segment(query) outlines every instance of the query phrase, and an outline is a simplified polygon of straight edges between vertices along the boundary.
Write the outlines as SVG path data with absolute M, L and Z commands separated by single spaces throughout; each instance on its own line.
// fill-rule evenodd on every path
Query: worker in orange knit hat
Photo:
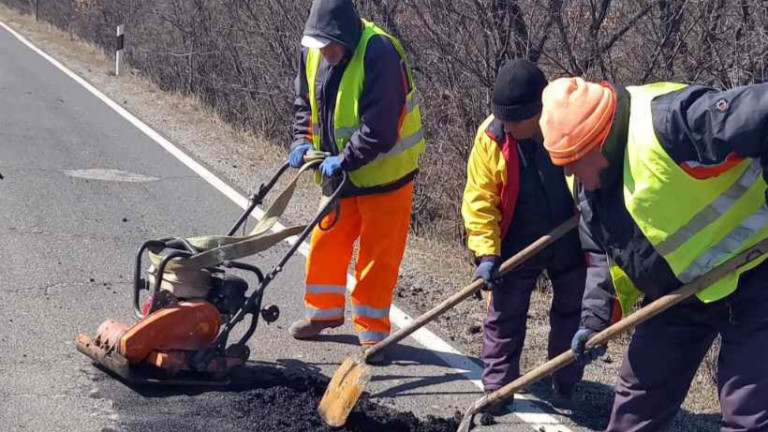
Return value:
M 580 327 L 572 341 L 572 350 L 581 363 L 588 363 L 605 351 L 605 347 L 586 349 L 585 344 L 592 336 L 631 311 L 642 296 L 644 305 L 694 280 L 739 253 L 768 237 L 768 207 L 766 203 L 768 152 L 768 83 L 722 91 L 702 86 L 665 83 L 628 87 L 607 83 L 592 83 L 579 78 L 561 78 L 550 83 L 543 93 L 540 126 L 551 160 L 577 179 L 572 187 L 581 211 L 580 235 L 589 263 Z M 759 360 L 768 347 L 768 253 L 651 320 L 638 326 L 624 356 L 607 431 L 668 431 L 702 360 L 717 336 L 721 339 L 717 377 L 721 406 L 723 431 L 768 430 L 768 371 Z
M 587 82 L 580 78 L 557 80 L 547 87 L 543 96 L 547 101 L 550 109 L 542 114 L 540 124 L 546 136 L 546 146 L 554 163 L 560 166 L 567 165 L 580 159 L 604 142 L 610 130 L 616 106 L 615 92 L 609 84 L 605 83 L 596 84 Z

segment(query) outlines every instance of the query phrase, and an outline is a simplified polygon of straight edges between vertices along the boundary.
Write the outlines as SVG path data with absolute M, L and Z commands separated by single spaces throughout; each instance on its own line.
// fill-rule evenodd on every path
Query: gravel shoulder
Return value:
M 120 77 L 114 77 L 112 59 L 99 48 L 73 38 L 67 33 L 0 5 L 0 18 L 45 51 L 113 99 L 243 193 L 251 193 L 259 183 L 266 181 L 288 155 L 284 143 L 269 142 L 249 132 L 234 129 L 209 109 L 200 106 L 193 97 L 163 92 L 148 80 L 132 70 Z M 462 246 L 411 236 L 394 302 L 412 315 L 418 315 L 463 286 L 469 280 L 472 270 L 470 256 Z M 589 430 L 598 430 L 606 425 L 612 398 L 612 390 L 626 340 L 612 345 L 606 358 L 587 369 L 581 400 L 573 413 L 562 412 L 561 422 Z M 719 404 L 710 366 L 705 364 L 698 373 L 681 415 L 676 418 L 674 430 L 716 431 L 719 427 Z M 485 313 L 485 301 L 470 299 L 445 315 L 431 328 L 461 351 L 474 356 L 479 355 L 482 319 Z M 523 370 L 530 369 L 545 360 L 548 325 L 548 310 L 551 294 L 544 285 L 534 293 L 529 314 L 528 336 L 523 357 Z M 284 217 L 287 223 L 306 221 L 316 209 L 319 195 L 317 190 L 307 177 L 300 182 L 296 197 Z M 717 357 L 710 352 L 710 364 Z M 539 385 L 532 392 L 544 391 Z

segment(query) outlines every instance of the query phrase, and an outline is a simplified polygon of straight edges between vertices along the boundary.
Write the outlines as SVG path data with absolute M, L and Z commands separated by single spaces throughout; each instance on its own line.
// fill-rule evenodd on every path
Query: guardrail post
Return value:
M 123 60 L 124 40 L 124 25 L 122 24 L 117 26 L 116 36 L 117 36 L 116 52 L 115 59 L 115 75 L 120 76 L 122 65 Z

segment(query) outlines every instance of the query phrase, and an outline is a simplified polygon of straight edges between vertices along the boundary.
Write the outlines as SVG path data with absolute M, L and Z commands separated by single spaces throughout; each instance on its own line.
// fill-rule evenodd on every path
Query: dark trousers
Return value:
M 729 432 L 744 431 L 768 431 L 768 265 L 764 264 L 742 277 L 740 287 L 735 293 L 723 300 L 707 305 L 694 299 L 672 308 L 637 328 L 624 358 L 615 392 L 615 400 L 607 432 L 667 431 L 686 395 L 700 363 L 718 334 L 723 338 L 719 354 L 717 379 L 722 415 L 721 430 Z
M 520 270 L 505 276 L 491 295 L 487 315 L 484 322 L 482 357 L 484 363 L 483 382 L 486 391 L 494 391 L 507 384 L 520 376 L 520 359 L 526 332 L 526 321 L 532 292 L 542 270 Z M 556 272 L 548 271 L 553 286 L 554 296 L 550 312 L 550 329 L 548 348 L 549 359 L 570 349 L 570 342 L 579 325 L 582 299 L 585 281 L 585 267 L 577 266 L 566 271 Z M 573 385 L 582 379 L 583 367 L 573 364 L 554 373 L 554 380 L 560 385 Z

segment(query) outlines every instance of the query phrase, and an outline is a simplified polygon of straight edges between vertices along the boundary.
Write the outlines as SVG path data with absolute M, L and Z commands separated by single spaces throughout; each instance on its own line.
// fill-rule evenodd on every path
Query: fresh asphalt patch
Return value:
M 336 432 L 454 432 L 458 425 L 459 413 L 452 418 L 428 417 L 422 420 L 410 412 L 399 412 L 372 402 L 364 395 L 350 416 L 346 426 L 339 428 L 328 427 L 318 414 L 316 408 L 328 382 L 325 377 L 290 371 L 276 365 L 252 363 L 233 372 L 231 385 L 221 388 L 199 387 L 164 387 L 158 386 L 130 387 L 116 380 L 105 384 L 100 396 L 112 400 L 112 407 L 118 417 L 121 432 L 143 432 L 149 430 L 161 432 L 183 431 L 188 432 L 231 431 Z

